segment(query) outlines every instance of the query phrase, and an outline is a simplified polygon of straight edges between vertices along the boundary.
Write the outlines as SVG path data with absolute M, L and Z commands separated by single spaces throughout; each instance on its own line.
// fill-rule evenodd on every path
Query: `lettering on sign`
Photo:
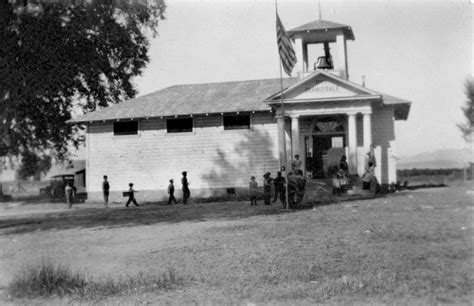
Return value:
M 316 92 L 321 93 L 334 92 L 338 92 L 340 91 L 340 87 L 336 85 L 330 84 L 326 85 L 322 85 L 309 88 L 305 88 L 305 91 Z

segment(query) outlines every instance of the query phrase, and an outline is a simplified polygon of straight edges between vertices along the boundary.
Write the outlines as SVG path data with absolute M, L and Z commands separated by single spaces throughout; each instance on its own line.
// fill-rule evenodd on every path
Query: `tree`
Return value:
M 474 113 L 473 109 L 474 105 L 473 106 L 474 100 L 474 77 L 468 77 L 465 82 L 465 93 L 467 97 L 465 104 L 462 108 L 462 110 L 465 116 L 465 122 L 457 125 L 460 129 L 465 140 L 472 143 L 472 136 L 474 124 Z
M 17 175 L 20 180 L 25 180 L 31 177 L 35 177 L 38 178 L 42 174 L 47 173 L 51 167 L 51 157 L 48 155 L 43 156 L 39 156 L 35 154 L 28 151 L 22 156 L 21 164 L 17 171 Z
M 164 18 L 165 5 L 163 0 L 144 1 L 134 0 L 72 0 L 66 1 L 42 0 L 0 0 L 0 158 L 10 156 L 25 157 L 31 161 L 31 153 L 39 156 L 54 155 L 61 160 L 67 156 L 67 149 L 70 144 L 77 146 L 84 140 L 79 131 L 84 127 L 68 125 L 66 121 L 71 119 L 71 111 L 88 112 L 134 97 L 137 93 L 132 81 L 133 77 L 140 75 L 148 62 L 149 38 L 156 36 L 158 22 Z

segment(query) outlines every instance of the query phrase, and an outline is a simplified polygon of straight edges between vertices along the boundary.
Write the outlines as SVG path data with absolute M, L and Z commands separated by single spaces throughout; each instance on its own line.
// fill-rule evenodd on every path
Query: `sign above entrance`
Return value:
M 349 97 L 358 95 L 356 93 L 338 85 L 327 81 L 318 82 L 313 80 L 313 84 L 305 84 L 304 91 L 295 97 L 293 99 L 314 99 L 323 98 L 344 97 Z
M 296 94 L 291 99 L 322 99 L 327 98 L 346 97 L 350 97 L 357 96 L 358 93 L 350 90 L 339 85 L 326 80 L 322 81 L 317 79 L 306 83 L 297 90 L 294 94 Z

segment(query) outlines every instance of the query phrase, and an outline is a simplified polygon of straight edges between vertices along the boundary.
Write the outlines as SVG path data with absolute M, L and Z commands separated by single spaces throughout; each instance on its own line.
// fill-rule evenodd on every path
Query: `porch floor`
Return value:
M 342 201 L 365 198 L 371 198 L 377 195 L 369 190 L 362 189 L 362 182 L 360 177 L 357 175 L 355 176 L 350 176 L 348 184 L 340 188 L 334 187 L 333 179 L 307 179 L 305 187 L 305 194 L 303 198 L 302 204 L 309 203 L 327 202 Z

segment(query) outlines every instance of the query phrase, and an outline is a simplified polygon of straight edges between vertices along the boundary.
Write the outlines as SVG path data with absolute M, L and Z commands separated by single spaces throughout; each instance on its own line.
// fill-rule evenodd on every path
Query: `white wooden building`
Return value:
M 346 41 L 355 39 L 352 30 L 347 26 L 322 20 L 318 20 L 289 31 L 294 43 L 298 61 L 295 71 L 298 76 L 293 78 L 257 80 L 247 81 L 173 86 L 90 113 L 69 122 L 73 124 L 87 124 L 86 147 L 87 191 L 90 200 L 101 200 L 101 178 L 107 174 L 111 187 L 111 201 L 121 200 L 121 192 L 127 189 L 128 183 L 133 182 L 140 192 L 136 198 L 143 201 L 164 200 L 169 179 L 174 179 L 179 198 L 181 171 L 187 171 L 192 196 L 202 197 L 247 191 L 250 176 L 255 175 L 260 185 L 265 171 L 275 175 L 282 165 L 290 166 L 292 157 L 297 154 L 302 157 L 304 173 L 318 179 L 326 179 L 330 167 L 338 164 L 342 155 L 347 155 L 351 173 L 361 175 L 364 170 L 364 160 L 370 145 L 374 144 L 377 162 L 376 175 L 383 186 L 396 181 L 394 121 L 407 119 L 411 102 L 381 93 L 349 81 Z M 321 45 L 323 54 L 314 65 L 310 64 L 312 54 Z M 286 155 L 284 151 L 284 140 L 286 145 Z

